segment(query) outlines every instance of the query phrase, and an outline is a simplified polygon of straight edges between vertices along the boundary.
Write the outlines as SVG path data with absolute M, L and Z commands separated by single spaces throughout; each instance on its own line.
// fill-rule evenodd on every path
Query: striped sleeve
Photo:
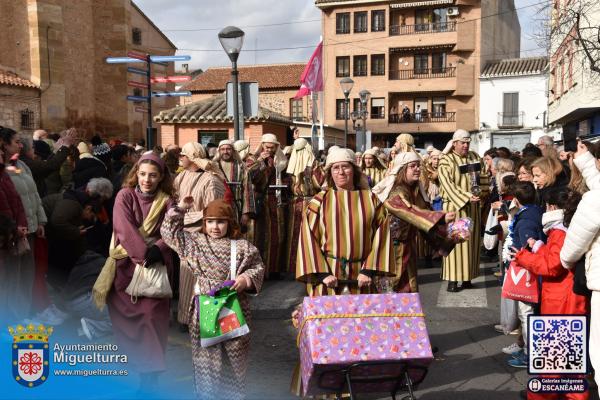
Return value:
M 321 249 L 321 236 L 319 216 L 320 212 L 327 212 L 321 208 L 322 194 L 321 192 L 310 202 L 302 218 L 296 264 L 296 279 L 302 282 L 309 283 L 318 283 L 326 276 L 332 274 L 326 259 Z
M 442 190 L 441 193 L 445 201 L 448 201 L 458 210 L 464 207 L 470 201 L 470 197 L 469 193 L 461 189 L 460 182 L 455 182 L 454 175 L 456 166 L 452 165 L 449 161 L 450 155 L 441 158 L 438 170 L 438 176 Z
M 390 230 L 390 217 L 384 207 L 379 201 L 374 194 L 371 194 L 372 200 L 376 205 L 376 209 L 373 223 L 373 229 L 374 233 L 372 238 L 371 249 L 367 257 L 362 266 L 362 269 L 375 271 L 382 275 L 386 275 L 395 276 L 395 265 Z

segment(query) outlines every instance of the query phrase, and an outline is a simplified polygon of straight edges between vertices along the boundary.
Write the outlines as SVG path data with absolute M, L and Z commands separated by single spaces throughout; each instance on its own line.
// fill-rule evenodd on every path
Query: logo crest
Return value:
M 49 374 L 49 361 L 50 363 L 48 338 L 53 333 L 53 328 L 42 325 L 35 326 L 30 323 L 27 327 L 18 324 L 16 328 L 8 327 L 9 333 L 13 336 L 12 351 L 12 371 L 13 377 L 17 383 L 30 388 L 38 386 L 45 382 L 48 378 Z

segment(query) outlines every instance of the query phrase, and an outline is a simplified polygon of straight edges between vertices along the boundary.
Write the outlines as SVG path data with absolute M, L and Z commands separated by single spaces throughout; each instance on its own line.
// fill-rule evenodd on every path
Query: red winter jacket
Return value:
M 25 213 L 21 199 L 11 179 L 6 172 L 2 171 L 0 174 L 0 214 L 3 214 L 14 220 L 18 227 L 27 227 L 28 225 Z
M 573 270 L 564 269 L 560 260 L 560 251 L 563 246 L 566 234 L 565 228 L 561 225 L 549 230 L 546 244 L 541 246 L 535 254 L 525 249 L 518 252 L 514 259 L 519 265 L 542 277 L 541 308 L 541 314 L 570 314 L 583 315 L 587 313 L 588 306 L 586 297 L 573 293 L 573 283 L 574 277 Z

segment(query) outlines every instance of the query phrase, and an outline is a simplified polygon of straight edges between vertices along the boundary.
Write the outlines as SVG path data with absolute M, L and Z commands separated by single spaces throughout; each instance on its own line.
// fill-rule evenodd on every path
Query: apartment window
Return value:
M 141 29 L 137 28 L 132 28 L 132 43 L 136 45 L 141 45 L 142 43 L 142 33 Z
M 430 13 L 429 10 L 424 9 L 426 10 L 420 9 L 422 10 L 416 10 L 415 13 L 415 31 L 417 32 L 421 32 L 429 30 L 430 17 Z
M 370 111 L 371 115 L 371 119 L 383 119 L 385 116 L 385 99 L 383 98 L 372 98 L 371 101 L 371 109 Z
M 568 56 L 568 86 L 569 90 L 574 85 L 573 78 L 573 52 L 571 51 L 569 51 Z
M 337 13 L 336 16 L 336 34 L 346 34 L 350 33 L 350 13 Z
M 336 99 L 336 120 L 345 120 L 345 99 Z
M 508 126 L 508 125 L 513 126 L 518 125 L 519 115 L 519 92 L 512 92 L 510 93 L 503 93 L 503 116 L 502 121 L 503 125 Z
M 374 55 L 371 55 L 371 75 L 376 76 L 386 75 L 385 74 L 385 55 L 383 54 L 378 54 Z
M 374 32 L 378 32 L 385 31 L 385 10 L 374 10 L 372 11 L 371 12 L 371 31 Z
M 303 118 L 303 103 L 302 99 L 294 100 L 296 99 L 291 99 L 290 102 L 290 114 L 292 119 L 295 120 L 302 120 Z
M 447 54 L 445 53 L 433 53 L 432 56 L 432 73 L 444 73 L 446 69 Z
M 446 112 L 446 98 L 444 97 L 433 97 L 432 102 L 432 107 L 433 117 L 444 117 Z
M 350 75 L 350 58 L 349 56 L 345 56 L 343 57 L 336 57 L 336 77 L 349 77 Z
M 368 13 L 366 12 L 355 12 L 354 15 L 354 32 L 356 33 L 360 33 L 367 32 L 368 30 Z
M 442 8 L 438 9 L 434 9 L 432 13 L 433 31 L 446 31 L 448 28 L 447 20 L 448 22 L 447 12 L 447 8 Z
M 414 57 L 414 73 L 417 74 L 426 74 L 428 69 L 428 54 L 415 54 Z
M 213 131 L 197 130 L 197 142 L 205 146 L 209 143 L 218 143 L 223 140 L 228 140 L 228 131 Z
M 27 108 L 21 111 L 21 129 L 33 129 L 34 127 L 34 112 Z
M 354 98 L 353 101 L 353 111 L 357 112 L 357 113 L 361 111 L 361 105 L 360 98 Z
M 367 57 L 366 55 L 364 56 L 354 56 L 354 66 L 353 75 L 356 76 L 367 76 Z

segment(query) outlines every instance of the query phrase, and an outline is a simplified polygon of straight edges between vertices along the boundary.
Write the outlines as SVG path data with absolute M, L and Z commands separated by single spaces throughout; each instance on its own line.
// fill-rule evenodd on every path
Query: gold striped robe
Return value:
M 334 294 L 334 290 L 328 290 L 321 282 L 324 277 L 334 274 L 338 279 L 355 280 L 362 269 L 374 271 L 381 275 L 394 275 L 393 248 L 390 237 L 389 218 L 383 205 L 370 190 L 345 191 L 330 188 L 315 195 L 308 205 L 302 221 L 296 267 L 296 279 L 307 284 L 307 291 L 310 296 L 319 295 Z
M 438 169 L 438 176 L 440 184 L 440 194 L 443 200 L 443 211 L 453 211 L 457 212 L 457 218 L 468 217 L 473 220 L 473 234 L 469 240 L 461 244 L 457 244 L 454 249 L 443 261 L 442 279 L 450 281 L 468 281 L 477 277 L 479 273 L 481 239 L 480 235 L 481 223 L 481 208 L 482 200 L 476 203 L 470 203 L 471 180 L 468 174 L 460 174 L 458 165 L 473 163 L 482 163 L 482 172 L 485 170 L 482 159 L 474 152 L 470 151 L 466 157 L 462 157 L 453 152 L 443 156 L 440 161 Z M 482 191 L 482 197 L 487 195 L 489 182 L 486 173 L 478 174 L 480 187 Z
M 384 169 L 376 167 L 367 167 L 363 169 L 363 173 L 369 178 L 369 183 L 371 188 L 378 184 L 386 175 L 386 169 Z

